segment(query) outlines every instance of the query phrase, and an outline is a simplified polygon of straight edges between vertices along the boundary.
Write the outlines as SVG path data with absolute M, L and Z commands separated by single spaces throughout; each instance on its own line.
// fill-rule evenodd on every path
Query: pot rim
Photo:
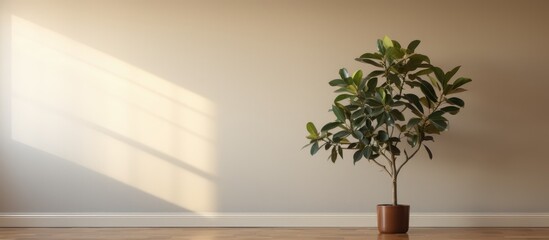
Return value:
M 394 204 L 378 204 L 377 207 L 410 207 L 410 205 L 404 204 L 392 205 Z

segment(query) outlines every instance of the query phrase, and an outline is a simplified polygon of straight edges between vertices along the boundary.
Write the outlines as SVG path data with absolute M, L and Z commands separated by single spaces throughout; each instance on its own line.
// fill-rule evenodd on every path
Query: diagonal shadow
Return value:
M 204 115 L 202 116 L 213 117 L 206 112 L 200 110 L 189 104 L 176 99 L 150 87 L 140 83 L 134 80 L 119 73 L 82 58 L 68 52 L 60 49 L 44 42 L 40 41 L 28 36 L 21 32 L 19 32 L 15 28 L 14 31 L 19 37 L 24 37 L 26 40 L 31 41 L 36 44 L 44 46 L 51 50 L 61 54 L 65 56 L 86 64 L 96 69 L 110 74 L 129 83 L 139 87 L 152 93 L 175 104 L 190 110 L 197 114 Z M 86 48 L 87 51 L 92 51 L 96 54 L 101 55 L 107 55 L 85 45 L 63 36 L 67 40 L 79 45 L 79 47 Z M 33 24 L 35 28 L 40 28 L 44 31 L 51 31 L 51 30 L 43 28 L 37 25 L 16 16 L 12 16 L 20 22 L 24 22 L 26 24 Z M 111 61 L 115 61 L 116 63 L 123 64 L 122 61 L 115 58 L 111 56 L 107 56 Z M 52 34 L 53 32 L 49 33 Z
M 0 212 L 25 212 L 42 213 L 61 212 L 76 213 L 97 211 L 104 212 L 131 212 L 137 209 L 145 209 L 156 212 L 192 212 L 191 210 L 160 198 L 152 194 L 107 176 L 55 155 L 20 142 L 10 141 L 6 147 L 19 151 L 17 164 L 5 162 L 4 170 L 30 165 L 41 171 L 34 171 L 32 178 L 25 174 L 20 174 L 15 171 L 7 171 L 0 175 L 1 179 L 0 184 Z M 81 176 L 76 185 L 74 181 L 67 181 L 70 176 Z M 47 179 L 47 181 L 28 181 L 30 179 Z M 29 191 L 32 189 L 49 189 L 46 191 Z M 57 169 L 69 170 L 60 174 Z M 82 201 L 82 199 L 93 199 L 93 201 Z M 40 161 L 35 160 L 36 156 L 40 156 Z M 31 200 L 40 199 L 38 203 Z
M 15 96 L 16 99 L 19 99 L 32 104 L 48 111 L 52 113 L 82 125 L 115 139 L 120 141 L 132 147 L 139 149 L 143 151 L 159 158 L 173 165 L 184 169 L 192 173 L 202 177 L 211 181 L 216 180 L 213 176 L 201 170 L 174 157 L 168 155 L 155 149 L 117 133 L 104 127 L 98 125 L 86 120 L 79 117 L 55 108 L 32 100 L 21 96 Z
M 162 199 L 178 204 L 190 210 L 213 209 L 216 177 L 207 170 L 215 172 L 209 159 L 212 140 L 176 123 L 180 119 L 204 128 L 207 136 L 214 117 L 195 107 L 201 105 L 213 111 L 213 104 L 204 98 L 112 57 L 82 44 L 12 15 L 17 24 L 13 25 L 12 39 L 20 41 L 17 45 L 12 42 L 12 70 L 14 74 L 12 78 L 17 84 L 12 84 L 12 122 L 21 121 L 12 130 L 12 138 L 21 143 L 37 148 L 78 164 Z M 89 85 L 99 86 L 99 95 L 89 91 Z M 132 91 L 111 92 L 107 90 L 121 87 Z M 155 115 L 157 103 L 168 104 Z M 119 97 L 120 102 L 113 101 L 113 97 Z M 130 84 L 146 91 L 136 90 Z M 178 94 L 171 97 L 164 93 Z M 46 125 L 39 120 L 46 119 Z M 23 106 L 22 110 L 13 106 Z M 184 162 L 193 160 L 195 164 Z M 193 117 L 200 114 L 205 117 Z M 145 96 L 145 101 L 138 98 Z M 127 110 L 134 108 L 140 111 Z

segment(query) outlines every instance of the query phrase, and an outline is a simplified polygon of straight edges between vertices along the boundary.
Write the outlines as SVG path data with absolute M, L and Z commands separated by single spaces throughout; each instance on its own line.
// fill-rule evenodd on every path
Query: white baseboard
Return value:
M 376 217 L 374 213 L 355 214 L 313 213 L 232 213 L 184 214 L 130 213 L 105 213 L 99 214 L 0 214 L 0 227 L 376 227 Z M 549 227 L 549 213 L 541 213 L 537 214 L 529 213 L 416 213 L 411 215 L 410 227 Z

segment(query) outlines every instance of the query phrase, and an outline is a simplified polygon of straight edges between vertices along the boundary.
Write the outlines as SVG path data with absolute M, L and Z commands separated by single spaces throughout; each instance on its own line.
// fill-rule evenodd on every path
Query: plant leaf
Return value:
M 317 141 L 315 142 L 314 143 L 311 147 L 310 152 L 311 156 L 312 155 L 316 154 L 320 148 L 318 144 L 318 141 Z
M 425 148 L 427 152 L 430 159 L 434 158 L 433 157 L 431 150 L 425 145 L 423 145 Z
M 375 59 L 380 60 L 382 59 L 382 55 L 378 53 L 366 53 L 362 54 L 359 58 L 364 58 Z
M 377 42 L 377 46 L 379 53 L 381 53 L 383 56 L 385 53 L 385 49 L 383 45 L 383 41 L 380 39 L 378 39 Z
M 386 149 L 390 151 L 391 151 L 391 153 L 395 156 L 399 156 L 401 153 L 400 149 L 397 146 L 393 145 L 387 145 L 387 148 Z
M 392 109 L 390 112 L 390 113 L 393 117 L 395 119 L 400 121 L 404 121 L 405 119 L 404 115 L 397 109 Z
M 451 106 L 447 106 L 442 108 L 441 107 L 441 111 L 443 111 L 452 114 L 450 115 L 454 115 L 458 113 L 460 109 L 459 107 Z
M 437 67 L 432 67 L 433 71 L 434 72 L 437 79 L 441 84 L 443 89 L 446 85 L 447 81 L 446 76 L 443 71 L 443 70 Z
M 362 150 L 357 150 L 353 155 L 353 164 L 357 164 L 355 163 L 362 159 L 363 154 Z
M 360 83 L 362 79 L 363 75 L 363 74 L 362 70 L 360 70 L 356 71 L 353 75 L 353 80 L 356 86 L 357 84 L 357 87 Z
M 463 88 L 457 88 L 455 89 L 454 89 L 448 92 L 446 95 L 449 95 L 459 93 L 464 92 L 467 90 Z
M 383 130 L 380 130 L 377 135 L 378 140 L 382 142 L 386 142 L 389 138 L 389 137 L 388 133 Z
M 461 77 L 457 79 L 453 84 L 453 88 L 454 90 L 457 89 L 467 83 L 471 82 L 472 80 L 469 78 L 465 78 Z
M 450 80 L 460 68 L 462 66 L 458 66 L 456 67 L 450 71 L 445 74 L 445 76 L 446 82 Z
M 339 74 L 341 78 L 341 79 L 345 80 L 349 78 L 350 78 L 350 76 L 346 68 L 343 68 L 339 70 Z
M 380 75 L 386 72 L 382 71 L 384 70 L 377 70 L 370 72 L 366 77 L 366 79 L 369 79 Z
M 422 113 L 424 112 L 422 105 L 421 106 L 420 100 L 418 96 L 414 94 L 405 94 L 404 97 L 406 99 L 412 104 Z
M 438 119 L 436 120 L 430 120 L 431 124 L 439 131 L 443 131 L 447 129 L 448 125 L 447 121 L 442 120 Z
M 341 125 L 341 123 L 339 122 L 333 122 L 329 123 L 323 126 L 321 130 L 322 132 L 326 132 L 335 128 Z
M 380 98 L 379 100 L 376 98 L 369 98 L 365 100 L 366 104 L 366 105 L 371 107 L 374 108 L 382 107 L 383 105 L 384 104 L 380 102 L 381 100 Z M 377 115 L 376 113 L 375 115 Z
M 428 118 L 429 119 L 431 124 L 439 131 L 443 131 L 447 129 L 448 125 L 448 121 L 444 116 L 443 118 L 444 111 L 438 110 L 440 111 L 436 111 L 430 114 Z
M 344 80 L 340 79 L 333 79 L 335 80 L 331 80 L 329 83 L 330 86 L 346 86 L 348 85 Z
M 378 80 L 377 78 L 373 78 L 369 80 L 367 84 L 368 92 L 374 92 L 374 91 L 377 87 Z
M 372 148 L 369 146 L 368 146 L 364 148 L 363 152 L 363 156 L 368 159 L 370 159 L 370 158 L 372 154 Z
M 316 126 L 311 122 L 308 122 L 306 125 L 307 131 L 312 135 L 317 135 L 318 133 Z
M 376 119 L 377 123 L 375 129 L 379 128 L 379 127 L 385 123 L 386 123 L 386 117 L 385 112 L 383 109 L 382 112 L 378 115 L 377 115 Z
M 431 82 L 432 86 L 437 86 L 435 87 L 439 90 L 441 90 L 444 88 L 442 87 L 440 82 L 430 75 L 427 75 L 429 79 Z
M 356 130 L 354 131 L 353 132 L 353 136 L 358 139 L 360 140 L 361 139 L 364 137 L 363 133 L 357 130 Z
M 430 61 L 430 60 L 427 56 L 420 54 L 414 54 L 410 56 L 407 64 L 406 65 L 406 70 L 411 71 L 413 71 L 420 67 L 422 67 L 422 63 L 424 62 L 429 63 Z M 419 74 L 413 74 L 417 76 Z
M 418 135 L 409 135 L 408 137 L 407 135 L 407 140 L 408 144 L 412 147 L 415 147 L 417 145 L 418 139 L 419 138 Z
M 401 84 L 401 79 L 397 76 L 399 75 L 395 74 L 390 73 L 387 77 L 391 84 L 396 84 L 394 85 L 400 86 Z
M 409 129 L 410 129 L 414 127 L 421 122 L 421 119 L 419 118 L 411 118 L 408 122 L 406 126 L 408 130 Z
M 351 118 L 356 120 L 356 118 L 358 118 L 364 115 L 364 111 L 362 109 L 358 109 L 360 110 L 355 111 L 351 114 Z
M 336 146 L 335 145 L 332 149 L 331 154 L 331 160 L 334 164 L 336 162 L 337 158 Z
M 339 122 L 345 122 L 345 118 L 344 111 L 337 106 L 336 105 L 332 105 L 332 110 L 334 113 L 336 117 Z
M 354 94 L 356 94 L 357 90 L 355 86 L 354 88 L 354 85 L 347 84 L 347 86 L 346 87 L 342 87 L 336 90 L 335 92 L 338 93 L 344 92 Z M 352 80 L 350 77 L 349 80 L 350 78 L 352 82 Z
M 383 40 L 381 41 L 383 41 L 383 45 L 385 49 L 387 49 L 393 47 L 394 47 L 392 40 L 387 36 L 384 36 Z
M 376 89 L 376 99 L 378 96 L 381 103 L 385 103 L 386 95 L 385 89 L 382 87 L 380 87 Z
M 431 102 L 426 99 L 426 97 L 421 97 L 419 100 L 423 106 L 424 106 L 430 109 L 431 107 Z
M 401 49 L 402 48 L 399 42 L 395 40 L 391 40 L 393 44 L 393 47 L 397 49 Z
M 417 47 L 420 43 L 422 41 L 418 40 L 414 40 L 408 44 L 407 49 L 410 52 L 408 53 L 413 53 Z
M 423 141 L 434 141 L 434 140 L 433 136 L 424 136 L 423 139 Z
M 386 121 L 387 125 L 392 126 L 394 125 L 394 120 L 392 116 L 387 112 L 383 112 L 385 113 L 382 115 L 386 116 L 384 117 L 385 119 L 385 123 Z
M 429 74 L 433 72 L 434 71 L 430 68 L 426 69 L 424 69 L 417 72 L 412 75 L 419 76 Z
M 434 125 L 429 123 L 429 124 L 426 125 L 424 129 L 424 132 L 428 134 L 440 134 L 440 130 L 437 129 Z
M 464 107 L 464 101 L 462 99 L 455 97 L 451 97 L 453 98 L 450 98 L 446 100 L 449 104 L 456 105 L 460 107 Z
M 415 106 L 409 103 L 407 103 L 405 104 L 408 109 L 410 109 L 411 112 L 415 115 L 419 117 L 423 117 L 424 114 L 418 110 L 417 109 Z
M 437 110 L 439 111 L 436 111 L 432 113 L 428 116 L 428 119 L 433 120 L 446 120 L 443 116 L 445 112 L 443 111 Z
M 420 87 L 421 91 L 424 93 L 427 98 L 433 102 L 437 102 L 437 100 L 438 98 L 434 89 L 431 85 L 431 84 L 424 80 L 419 80 L 421 84 Z
M 354 123 L 355 127 L 361 127 L 365 124 L 366 120 L 366 117 L 364 116 L 360 117 L 359 117 L 353 120 L 353 125 Z
M 357 58 L 354 60 L 365 63 L 378 67 L 382 67 L 384 66 L 380 63 L 371 59 L 365 58 Z
M 402 58 L 405 54 L 405 52 L 400 49 L 399 49 L 395 47 L 390 47 L 392 48 L 388 48 L 385 55 L 390 61 L 392 60 L 396 60 Z
M 337 96 L 334 100 L 334 102 L 338 102 L 345 99 L 349 98 L 353 98 L 354 96 L 355 95 L 347 94 L 341 94 Z
M 341 140 L 351 134 L 348 133 L 348 132 L 344 130 L 345 131 L 341 131 L 333 135 L 332 138 L 334 142 L 340 142 Z

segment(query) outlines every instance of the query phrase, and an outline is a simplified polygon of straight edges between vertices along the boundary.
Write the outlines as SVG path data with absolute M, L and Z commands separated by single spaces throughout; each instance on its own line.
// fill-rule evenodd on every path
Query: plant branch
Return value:
M 405 151 L 405 154 L 406 158 L 404 162 L 399 166 L 396 172 L 397 175 L 397 177 L 400 172 L 402 167 L 412 158 L 416 155 L 421 148 L 422 144 L 423 143 L 419 143 L 418 146 L 418 147 L 409 157 Z
M 390 176 L 392 177 L 393 176 L 388 170 L 385 165 L 382 164 L 378 162 L 374 159 L 369 159 L 379 166 L 385 170 L 389 175 Z
M 386 158 L 389 164 L 392 164 L 392 160 L 385 154 L 383 150 L 378 151 L 380 152 L 380 154 Z

